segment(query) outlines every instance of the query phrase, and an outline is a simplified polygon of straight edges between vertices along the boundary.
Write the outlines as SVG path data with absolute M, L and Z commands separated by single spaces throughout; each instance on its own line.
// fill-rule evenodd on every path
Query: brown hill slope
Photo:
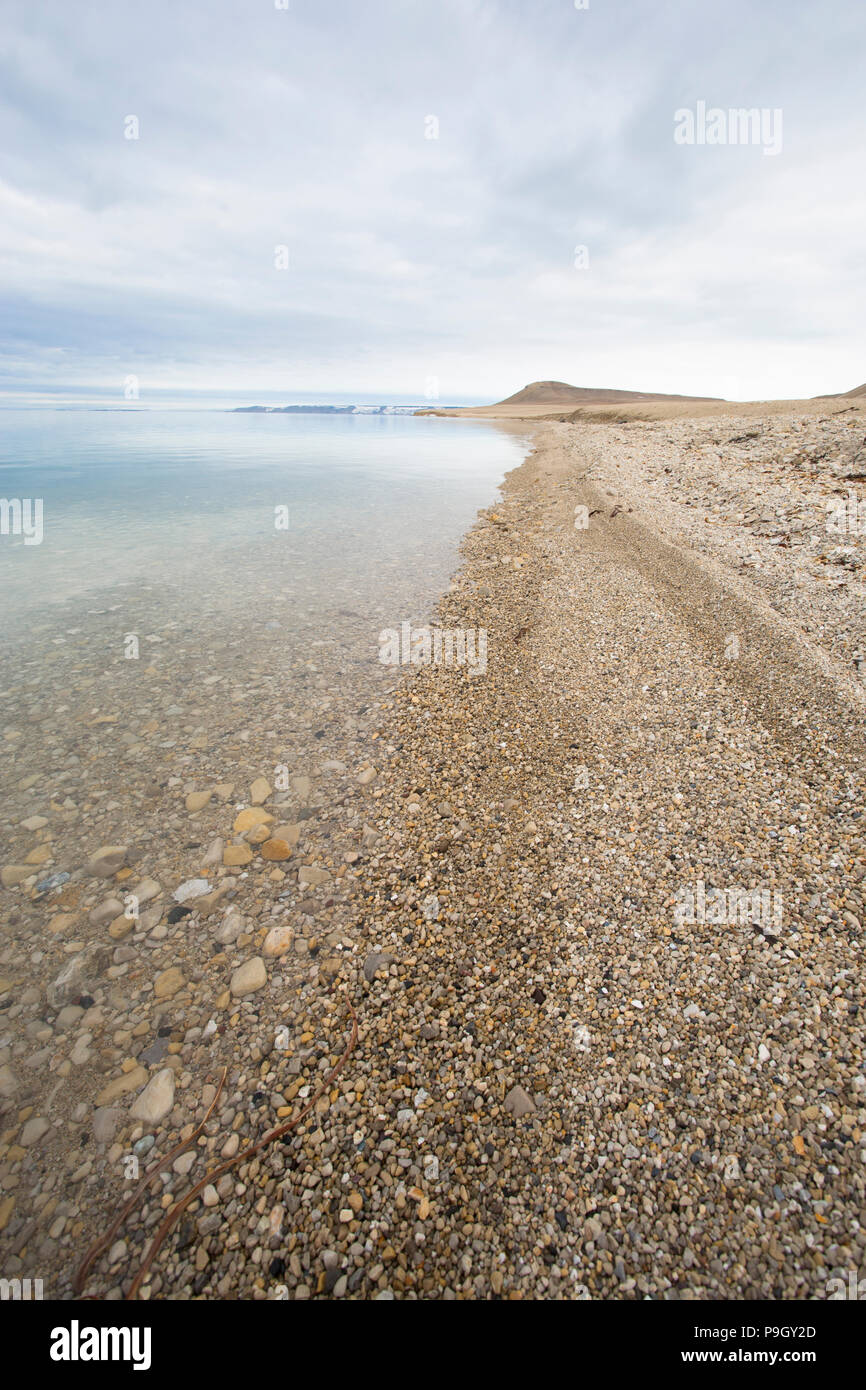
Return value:
M 813 398 L 815 400 L 834 400 L 866 397 L 866 382 L 845 392 L 829 393 Z
M 530 406 L 573 407 L 584 404 L 614 404 L 630 402 L 651 401 L 719 400 L 714 397 L 693 397 L 660 393 L 649 393 L 603 388 L 582 388 L 556 381 L 537 381 L 529 384 L 513 395 L 497 404 L 501 406 Z

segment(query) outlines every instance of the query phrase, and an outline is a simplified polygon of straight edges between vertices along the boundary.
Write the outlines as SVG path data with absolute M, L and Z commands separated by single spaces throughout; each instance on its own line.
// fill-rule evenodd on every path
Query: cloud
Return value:
M 782 5 L 592 2 L 585 12 L 562 0 L 457 0 L 323 4 L 294 0 L 286 12 L 269 3 L 56 3 L 35 6 L 11 0 L 0 62 L 0 291 L 5 329 L 0 348 L 0 381 L 5 385 L 117 385 L 132 370 L 148 385 L 423 394 L 427 376 L 439 376 L 441 396 L 497 397 L 534 378 L 553 376 L 588 384 L 765 396 L 811 394 L 856 384 L 865 294 L 857 269 L 863 196 L 856 177 L 862 128 L 857 60 L 866 19 L 836 0 L 815 9 Z M 775 160 L 753 147 L 681 147 L 673 141 L 674 111 L 697 103 L 783 108 L 785 148 Z M 589 266 L 575 268 L 575 246 L 588 246 Z M 139 122 L 139 139 L 124 138 L 129 115 Z M 288 269 L 274 262 L 285 245 Z

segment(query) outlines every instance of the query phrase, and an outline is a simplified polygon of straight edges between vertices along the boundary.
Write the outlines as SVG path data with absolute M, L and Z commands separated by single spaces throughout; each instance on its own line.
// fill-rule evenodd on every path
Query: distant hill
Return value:
M 574 407 L 587 404 L 615 404 L 631 402 L 708 400 L 718 401 L 724 398 L 712 397 L 698 397 L 602 388 L 581 388 L 557 381 L 537 381 L 529 384 L 513 395 L 498 403 L 499 406 L 529 406 Z
M 846 392 L 836 393 L 832 393 L 812 398 L 816 400 L 831 399 L 861 398 L 866 396 L 866 383 L 865 383 Z

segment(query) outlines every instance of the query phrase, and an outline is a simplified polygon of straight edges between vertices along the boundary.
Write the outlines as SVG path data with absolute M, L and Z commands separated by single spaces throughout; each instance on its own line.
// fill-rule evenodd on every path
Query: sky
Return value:
M 862 273 L 865 8 L 859 0 L 591 0 L 581 9 L 571 0 L 145 0 L 3 0 L 0 60 L 0 393 L 138 390 L 142 403 L 160 390 L 271 392 L 284 401 L 339 392 L 387 399 L 497 400 L 532 380 L 757 399 L 798 397 L 848 389 L 866 380 L 866 282 Z M 716 143 L 677 142 L 698 106 L 765 110 L 780 139 L 735 143 L 715 124 Z

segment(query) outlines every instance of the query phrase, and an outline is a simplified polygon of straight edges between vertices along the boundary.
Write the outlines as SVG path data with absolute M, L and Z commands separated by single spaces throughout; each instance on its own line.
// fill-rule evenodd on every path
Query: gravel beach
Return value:
M 143 730 L 128 729 L 129 795 L 108 791 L 83 808 L 22 764 L 5 807 L 1 905 L 8 924 L 0 958 L 0 1230 L 4 1274 L 44 1278 L 52 1297 L 73 1297 L 76 1271 L 158 1157 L 192 1140 L 151 1182 L 81 1282 L 95 1298 L 124 1299 L 166 1212 L 217 1168 L 156 1250 L 137 1297 L 184 1299 L 827 1299 L 835 1279 L 866 1269 L 866 1134 L 862 946 L 864 903 L 864 527 L 854 524 L 864 416 L 826 403 L 809 409 L 532 424 L 534 448 L 464 541 L 462 568 L 438 606 L 437 626 L 487 633 L 486 670 L 446 664 L 378 666 L 364 688 L 328 684 L 313 667 L 306 742 L 264 738 L 281 720 L 264 648 L 222 653 L 235 666 L 224 697 L 244 706 L 231 738 L 216 737 L 221 711 L 192 709 L 183 765 L 154 780 L 139 774 Z M 39 743 L 49 711 L 26 700 L 4 727 L 7 748 Z M 102 758 L 98 702 L 83 691 L 81 758 Z M 351 624 L 346 649 L 375 652 L 380 632 Z M 67 831 L 76 846 L 61 874 L 51 848 Z M 295 1126 L 245 1159 L 243 1150 L 292 1120 Z M 358 1038 L 338 1073 L 315 1099 L 351 1041 L 352 1005 Z

